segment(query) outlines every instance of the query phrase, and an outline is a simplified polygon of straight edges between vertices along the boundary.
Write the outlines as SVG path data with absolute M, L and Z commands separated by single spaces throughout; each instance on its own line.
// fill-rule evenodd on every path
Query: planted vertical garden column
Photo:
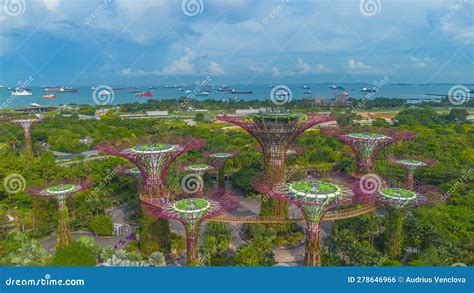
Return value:
M 262 112 L 262 113 L 247 115 L 223 115 L 218 117 L 220 120 L 238 125 L 249 133 L 257 140 L 261 148 L 263 155 L 264 170 L 267 181 L 271 186 L 277 186 L 285 182 L 285 163 L 288 150 L 290 146 L 300 134 L 309 128 L 315 125 L 335 119 L 329 115 L 303 114 L 293 114 L 286 112 Z M 283 219 L 287 215 L 288 207 L 285 201 L 271 198 L 262 200 L 260 215 L 263 217 L 277 217 Z
M 355 156 L 356 164 L 356 175 L 362 175 L 375 173 L 375 161 L 379 152 L 386 146 L 402 139 L 412 139 L 415 135 L 414 133 L 393 129 L 382 129 L 375 132 L 354 132 L 350 129 L 341 129 L 325 128 L 321 131 L 328 135 L 335 136 L 343 142 L 350 146 Z
M 24 135 L 24 139 L 25 149 L 28 155 L 32 155 L 33 153 L 32 141 L 31 136 L 31 129 L 33 125 L 42 121 L 41 119 L 14 119 L 16 120 L 11 120 L 10 123 L 21 126 L 23 130 Z
M 216 216 L 236 207 L 237 205 L 236 201 L 230 199 L 230 195 L 227 193 L 222 193 L 222 190 L 217 190 L 208 197 L 198 198 L 187 198 L 168 203 L 160 206 L 151 205 L 143 202 L 144 207 L 155 216 L 164 218 L 173 219 L 181 222 L 185 227 L 187 250 L 187 265 L 192 266 L 200 265 L 199 256 L 199 234 L 200 226 L 203 220 Z
M 238 156 L 239 152 L 235 151 L 231 151 L 222 150 L 218 151 L 207 151 L 203 153 L 203 156 L 207 157 L 211 159 L 211 162 L 218 171 L 218 179 L 217 177 L 218 184 L 218 188 L 225 190 L 225 180 L 226 164 L 228 160 Z
M 405 159 L 398 159 L 392 158 L 389 160 L 405 169 L 406 173 L 405 182 L 406 187 L 409 191 L 414 189 L 414 172 L 418 169 L 425 168 L 433 165 L 437 162 L 433 160 L 427 160 Z
M 44 196 L 56 199 L 58 207 L 58 217 L 57 240 L 56 246 L 66 246 L 70 244 L 71 240 L 71 234 L 69 226 L 69 221 L 68 210 L 66 202 L 68 196 L 83 190 L 91 186 L 93 184 L 87 181 L 83 181 L 77 184 L 71 183 L 64 183 L 53 185 L 43 188 L 33 188 L 29 190 L 29 194 L 36 196 Z

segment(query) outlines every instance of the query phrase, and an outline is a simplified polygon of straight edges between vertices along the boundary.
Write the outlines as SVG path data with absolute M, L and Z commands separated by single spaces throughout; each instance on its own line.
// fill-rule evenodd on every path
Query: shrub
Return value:
M 54 256 L 50 264 L 52 266 L 95 266 L 97 262 L 97 254 L 93 250 L 93 249 L 82 242 L 78 241 L 73 241 L 70 245 L 58 247 Z
M 89 226 L 93 233 L 100 236 L 111 236 L 113 233 L 113 226 L 112 217 L 109 215 L 98 215 L 91 220 Z

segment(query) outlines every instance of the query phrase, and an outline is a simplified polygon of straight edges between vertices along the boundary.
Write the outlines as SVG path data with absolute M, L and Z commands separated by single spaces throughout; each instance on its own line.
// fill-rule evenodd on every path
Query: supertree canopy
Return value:
M 343 129 L 325 128 L 321 131 L 328 135 L 334 136 L 350 146 L 356 158 L 356 173 L 359 175 L 369 174 L 375 172 L 375 160 L 379 152 L 388 145 L 403 139 L 412 139 L 415 135 L 414 133 L 396 129 L 380 129 L 374 132 L 356 132 L 351 129 Z
M 350 203 L 352 199 L 352 181 L 346 182 L 339 178 L 311 179 L 296 181 L 284 184 L 271 188 L 263 176 L 254 180 L 251 184 L 258 190 L 262 190 L 267 189 L 267 194 L 271 197 L 287 201 L 294 204 L 301 209 L 305 219 L 306 225 L 306 237 L 305 258 L 304 262 L 305 266 L 318 266 L 321 264 L 320 257 L 320 239 L 321 221 L 325 213 L 329 210 L 343 204 Z
M 216 168 L 218 169 L 218 187 L 221 189 L 225 189 L 225 174 L 226 162 L 230 159 L 238 156 L 239 152 L 231 150 L 216 150 L 212 151 L 207 151 L 203 153 L 203 156 L 208 158 L 211 160 L 211 164 Z
M 200 148 L 206 144 L 204 140 L 188 137 L 177 137 L 167 138 L 150 137 L 146 138 L 141 138 L 124 141 L 119 140 L 106 142 L 97 146 L 97 149 L 103 152 L 121 156 L 129 160 L 137 166 L 143 178 L 143 187 L 142 196 L 153 199 L 165 197 L 165 178 L 170 164 L 180 155 L 191 150 Z
M 437 161 L 433 160 L 417 159 L 419 158 L 413 159 L 406 159 L 394 158 L 390 158 L 389 160 L 405 169 L 406 173 L 406 177 L 405 181 L 406 187 L 407 189 L 412 190 L 414 189 L 414 174 L 415 170 L 428 167 L 433 165 L 437 163 Z
M 126 167 L 119 167 L 118 170 L 118 174 L 131 176 L 132 177 L 134 178 L 138 188 L 141 192 L 141 190 L 143 186 L 143 178 L 141 173 L 138 167 L 134 167 L 130 168 Z
M 235 124 L 241 127 L 254 137 L 258 142 L 262 150 L 263 155 L 264 169 L 271 185 L 276 185 L 285 181 L 285 163 L 288 150 L 294 141 L 302 132 L 315 125 L 334 120 L 334 118 L 328 115 L 287 113 L 279 112 L 262 112 L 257 114 L 245 115 L 223 115 L 218 117 L 220 120 Z M 284 201 L 271 199 L 262 202 L 261 214 L 270 214 L 284 217 L 287 212 L 287 205 Z
M 33 154 L 33 149 L 32 145 L 31 132 L 32 125 L 38 123 L 42 121 L 42 119 L 34 118 L 30 118 L 32 119 L 18 119 L 10 120 L 9 122 L 13 124 L 21 126 L 23 130 L 24 134 L 24 142 L 26 150 L 29 155 Z
M 203 220 L 211 218 L 237 207 L 237 202 L 230 197 L 232 196 L 228 193 L 223 194 L 221 189 L 211 193 L 209 197 L 193 198 L 184 198 L 159 206 L 142 203 L 143 206 L 153 215 L 162 218 L 174 219 L 182 223 L 185 228 L 187 248 L 187 265 L 199 265 L 199 234 L 200 226 Z
M 203 175 L 210 171 L 215 169 L 213 166 L 206 163 L 201 163 L 195 162 L 193 163 L 182 163 L 177 165 L 177 168 L 184 171 L 188 173 L 182 180 L 181 184 L 183 189 L 189 194 L 194 194 L 198 196 L 202 196 L 204 189 L 204 184 Z
M 36 196 L 43 196 L 52 198 L 57 200 L 58 206 L 58 217 L 57 242 L 56 246 L 66 246 L 70 244 L 71 240 L 71 235 L 69 227 L 69 223 L 68 210 L 66 203 L 67 197 L 75 193 L 79 192 L 88 188 L 92 185 L 92 182 L 83 180 L 75 183 L 70 181 L 66 181 L 59 183 L 50 183 L 43 187 L 35 187 L 28 190 L 29 194 Z

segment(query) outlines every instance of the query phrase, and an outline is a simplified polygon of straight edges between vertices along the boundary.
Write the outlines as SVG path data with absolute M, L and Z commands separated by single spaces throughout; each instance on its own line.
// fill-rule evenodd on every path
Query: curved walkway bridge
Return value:
M 299 222 L 303 222 L 305 218 L 288 218 L 284 219 L 278 218 L 261 218 L 258 216 L 236 216 L 225 214 L 220 216 L 210 218 L 209 221 L 223 222 L 232 223 L 256 223 L 267 224 L 280 223 Z M 327 212 L 323 217 L 323 221 L 336 220 L 351 218 L 370 213 L 375 213 L 377 207 L 372 203 L 353 208 L 350 208 Z

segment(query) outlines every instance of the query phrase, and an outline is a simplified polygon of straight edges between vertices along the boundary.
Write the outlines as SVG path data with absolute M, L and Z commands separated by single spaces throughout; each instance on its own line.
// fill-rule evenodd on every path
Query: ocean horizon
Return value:
M 361 99 L 367 98 L 372 99 L 381 97 L 386 98 L 397 98 L 409 100 L 439 100 L 442 95 L 448 95 L 449 89 L 457 84 L 447 83 L 415 84 L 373 82 L 375 83 L 317 83 L 285 84 L 292 91 L 292 100 L 317 98 L 334 99 L 337 94 L 348 93 L 350 98 Z M 264 100 L 269 99 L 272 88 L 272 84 L 227 84 L 228 87 L 244 92 L 253 92 L 249 94 L 239 94 L 223 91 L 218 91 L 217 88 L 223 86 L 213 85 L 202 86 L 198 85 L 110 85 L 110 87 L 120 89 L 114 91 L 114 98 L 108 102 L 113 105 L 138 102 L 143 103 L 151 99 L 163 100 L 168 99 L 176 99 L 192 95 L 192 99 L 201 100 Z M 49 93 L 45 92 L 42 86 L 30 86 L 32 96 L 13 96 L 7 86 L 0 88 L 0 105 L 7 104 L 2 108 L 9 108 L 26 107 L 33 103 L 45 106 L 51 106 L 73 104 L 96 104 L 93 98 L 93 87 L 103 87 L 103 85 L 83 85 L 81 86 L 71 86 L 78 88 L 78 92 L 71 92 Z M 131 91 L 150 92 L 154 95 L 150 97 L 138 97 Z M 375 93 L 366 93 L 361 91 L 364 87 L 377 89 Z M 201 90 L 209 90 L 209 95 L 205 96 L 193 95 Z M 57 97 L 53 99 L 46 99 L 41 97 L 48 94 L 53 94 Z M 336 90 L 332 89 L 330 85 L 335 85 L 341 88 Z M 469 84 L 464 84 L 468 89 L 473 87 Z M 177 88 L 172 88 L 168 86 L 177 86 Z M 180 86 L 183 91 L 178 90 Z M 281 84 L 273 84 L 277 86 Z

